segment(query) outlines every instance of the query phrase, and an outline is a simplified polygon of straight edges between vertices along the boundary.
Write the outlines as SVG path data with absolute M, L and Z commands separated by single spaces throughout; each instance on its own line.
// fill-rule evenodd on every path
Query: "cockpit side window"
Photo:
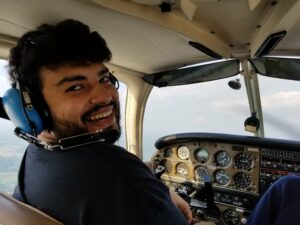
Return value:
M 17 182 L 17 175 L 19 167 L 22 157 L 28 143 L 17 137 L 14 133 L 14 126 L 9 120 L 0 119 L 0 180 L 0 192 L 12 193 Z M 0 60 L 0 96 L 3 96 L 3 94 L 10 86 L 8 79 L 7 70 L 7 60 Z

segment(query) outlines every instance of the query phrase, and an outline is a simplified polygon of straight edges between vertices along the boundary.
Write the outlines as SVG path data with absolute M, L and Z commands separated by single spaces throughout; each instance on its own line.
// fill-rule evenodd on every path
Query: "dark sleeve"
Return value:
M 300 213 L 299 193 L 300 181 L 300 177 L 296 176 L 287 176 L 281 178 L 272 185 L 266 192 L 262 197 L 251 214 L 246 225 L 294 225 L 299 224 L 297 218 Z

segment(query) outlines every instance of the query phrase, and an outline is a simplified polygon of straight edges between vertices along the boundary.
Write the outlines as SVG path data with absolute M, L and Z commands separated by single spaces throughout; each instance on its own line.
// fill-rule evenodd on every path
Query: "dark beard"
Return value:
M 58 139 L 75 136 L 78 135 L 89 133 L 88 129 L 86 127 L 82 127 L 75 123 L 66 121 L 67 120 L 62 120 L 54 116 L 53 117 L 53 121 L 54 127 L 53 129 L 55 133 L 55 135 Z M 115 104 L 114 105 L 116 109 L 116 120 L 117 124 L 118 134 L 115 138 L 110 140 L 109 143 L 113 143 L 117 141 L 120 137 L 121 135 L 120 116 L 120 110 L 119 105 Z M 103 132 L 114 129 L 113 127 L 109 127 L 105 129 L 104 128 Z M 85 114 L 82 119 L 84 121 L 85 117 L 86 119 L 87 114 Z M 99 106 L 95 106 L 94 108 L 99 108 Z M 93 110 L 90 111 L 93 112 Z

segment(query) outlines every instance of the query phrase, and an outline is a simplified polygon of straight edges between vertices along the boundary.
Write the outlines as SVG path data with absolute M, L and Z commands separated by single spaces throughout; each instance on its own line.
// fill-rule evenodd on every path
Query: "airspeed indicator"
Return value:
M 177 154 L 179 158 L 185 160 L 189 158 L 190 154 L 189 148 L 185 146 L 179 146 L 177 150 Z

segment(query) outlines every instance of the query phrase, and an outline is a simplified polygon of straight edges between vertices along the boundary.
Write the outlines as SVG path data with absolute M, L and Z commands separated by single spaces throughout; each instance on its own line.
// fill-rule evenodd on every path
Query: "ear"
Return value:
M 15 88 L 12 88 L 7 90 L 4 94 L 2 99 L 3 105 L 4 108 L 9 118 L 17 128 L 21 129 L 21 131 L 34 135 L 36 135 L 40 133 L 43 129 L 43 123 L 41 118 L 36 109 L 35 109 L 33 105 L 32 108 L 25 107 L 23 103 L 22 96 L 19 89 Z

